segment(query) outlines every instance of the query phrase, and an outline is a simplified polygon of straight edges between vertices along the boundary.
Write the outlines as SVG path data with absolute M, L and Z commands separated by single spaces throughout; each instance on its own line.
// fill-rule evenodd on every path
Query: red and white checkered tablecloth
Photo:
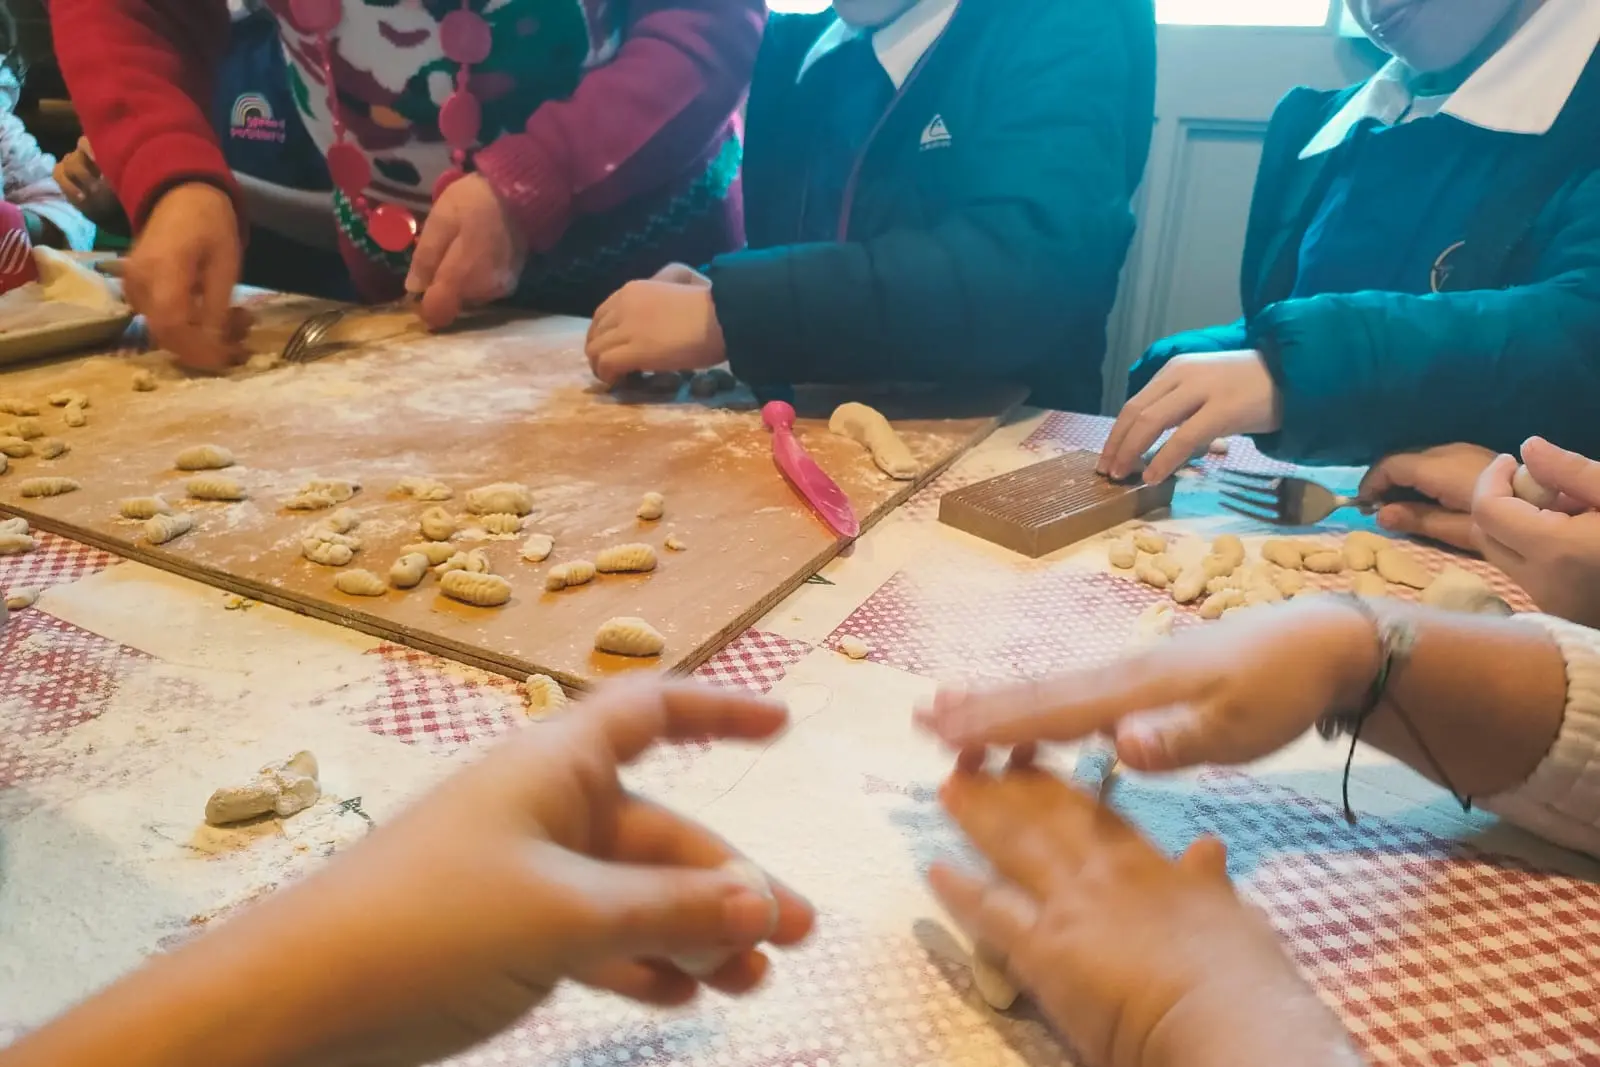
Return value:
M 814 941 L 781 959 L 770 987 L 749 1002 L 704 1001 L 687 1013 L 659 1015 L 579 990 L 568 990 L 490 1045 L 459 1058 L 462 1067 L 547 1064 L 569 1067 L 871 1067 L 878 1064 L 1066 1064 L 1068 1056 L 1036 1014 L 991 1015 L 975 997 L 960 951 L 917 889 L 919 873 L 934 856 L 960 847 L 934 800 L 935 773 L 894 749 L 910 696 L 935 681 L 1030 677 L 1114 659 L 1139 613 L 1163 595 L 1076 557 L 1025 562 L 937 526 L 937 496 L 993 471 L 977 455 L 943 475 L 827 573 L 831 587 L 807 587 L 695 672 L 705 682 L 787 695 L 800 722 L 787 740 L 752 753 L 700 745 L 656 754 L 641 774 L 696 814 L 737 818 L 753 798 L 795 818 L 770 830 L 758 853 L 828 906 Z M 1124 782 L 1116 801 L 1170 850 L 1205 832 L 1225 839 L 1241 890 L 1268 912 L 1300 966 L 1339 1012 L 1375 1064 L 1600 1064 L 1600 890 L 1539 847 L 1494 851 L 1473 842 L 1478 822 L 1453 831 L 1400 805 L 1348 827 L 1331 795 L 1339 754 L 1314 767 L 1268 775 L 1209 772 L 1188 783 Z M 158 660 L 131 636 L 102 637 L 91 619 L 58 617 L 42 607 L 17 613 L 0 636 L 0 830 L 91 803 L 104 783 L 69 741 L 103 717 L 124 714 L 121 680 Z M 524 721 L 516 683 L 385 642 L 349 651 L 347 683 L 295 702 L 300 714 L 423 761 L 454 760 Z M 147 951 L 159 951 L 315 862 L 315 855 L 252 867 L 245 863 L 212 905 L 162 916 L 147 930 Z M 0 558 L 0 588 L 70 586 L 116 565 L 114 557 L 46 534 L 33 554 Z M 1098 446 L 1105 421 L 1048 413 L 1021 445 L 1024 455 Z M 208 674 L 191 672 L 167 682 L 173 704 L 217 699 Z M 0 915 L 0 1038 L 40 1020 L 8 1014 L 5 916 Z M 815 831 L 826 841 L 869 840 L 839 869 L 815 846 L 785 843 Z M 1431 568 L 1453 563 L 1481 570 L 1517 605 L 1526 598 L 1481 564 L 1417 547 Z M 1242 441 L 1211 463 L 1256 470 L 1281 470 Z M 852 663 L 831 651 L 847 633 L 873 646 L 867 663 Z M 1205 508 L 1202 476 L 1176 506 L 1183 529 L 1189 507 Z M 141 744 L 182 746 L 152 722 Z M 881 896 L 893 902 L 888 922 L 872 906 Z M 226 858 L 209 856 L 208 879 Z

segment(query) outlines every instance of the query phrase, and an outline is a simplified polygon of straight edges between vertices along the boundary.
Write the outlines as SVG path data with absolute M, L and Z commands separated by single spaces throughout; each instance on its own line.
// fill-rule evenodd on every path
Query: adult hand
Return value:
M 1242 433 L 1261 433 L 1276 430 L 1281 424 L 1281 397 L 1259 353 L 1252 350 L 1175 357 L 1120 411 L 1097 465 L 1101 473 L 1120 480 L 1137 472 L 1141 458 L 1169 428 L 1175 430 L 1144 471 L 1145 482 L 1154 484 L 1173 475 L 1193 456 L 1205 450 L 1214 439 Z
M 757 986 L 769 966 L 757 943 L 793 944 L 808 934 L 813 916 L 807 903 L 777 884 L 777 919 L 767 899 L 715 869 L 735 854 L 706 829 L 625 791 L 617 772 L 659 740 L 766 739 L 784 728 L 783 706 L 734 692 L 684 686 L 625 685 L 608 690 L 566 715 L 530 727 L 454 777 L 321 874 L 245 913 L 222 930 L 270 947 L 273 959 L 306 961 L 296 966 L 309 1049 L 331 1061 L 421 1065 L 465 1048 L 518 1020 L 565 978 L 652 1004 L 678 1004 L 695 995 L 698 982 L 664 960 L 673 955 L 726 950 L 731 960 L 707 980 L 712 987 L 737 995 Z M 264 976 L 257 989 L 280 988 Z
M 1378 649 L 1368 622 L 1349 606 L 1314 598 L 1266 611 L 1240 613 L 1216 624 L 1180 633 L 1157 648 L 1112 665 L 1005 688 L 940 692 L 932 706 L 917 711 L 917 722 L 952 747 L 969 753 L 990 746 L 1025 746 L 1044 741 L 1075 741 L 1104 731 L 1115 738 L 1118 755 L 1128 767 L 1141 771 L 1167 771 L 1204 763 L 1237 764 L 1259 759 L 1293 742 L 1331 708 L 1356 706 L 1378 670 Z
M 116 217 L 118 205 L 114 192 L 100 171 L 87 137 L 80 137 L 76 149 L 63 157 L 55 166 L 53 176 L 67 200 L 98 225 L 102 225 Z
M 1375 514 L 1380 527 L 1394 532 L 1423 537 L 1471 551 L 1474 547 L 1471 511 L 1475 485 L 1496 454 L 1474 444 L 1453 443 L 1419 451 L 1390 455 L 1371 467 L 1363 479 L 1357 495 L 1363 500 L 1378 502 L 1396 490 L 1412 491 L 1430 499 L 1433 503 L 1412 502 L 1383 504 Z
M 987 879 L 937 864 L 929 874 L 933 889 L 958 925 L 1030 995 L 1076 1050 L 1097 1067 L 1257 1063 L 1352 1064 L 1358 1062 L 1341 1027 L 1300 978 L 1264 917 L 1236 897 L 1226 874 L 1226 849 L 1214 839 L 1197 840 L 1176 862 L 1168 859 L 1117 814 L 1037 768 L 1014 768 L 1001 775 L 957 772 L 941 790 L 941 802 L 995 870 Z
M 1497 457 L 1480 477 L 1472 504 L 1472 518 L 1478 535 L 1477 546 L 1484 556 L 1507 574 L 1531 595 L 1541 610 L 1592 627 L 1600 627 L 1600 509 L 1600 463 L 1559 448 L 1539 438 L 1532 438 L 1522 447 L 1522 460 L 1538 483 L 1563 495 L 1556 510 L 1542 510 L 1515 497 L 1510 483 L 1518 463 L 1510 456 Z
M 144 315 L 155 343 L 173 353 L 180 364 L 196 370 L 219 371 L 242 359 L 242 341 L 248 318 L 234 315 L 230 300 L 242 266 L 239 222 L 231 198 L 222 190 L 207 183 L 188 183 L 171 187 L 157 202 L 126 259 L 123 277 L 125 297 L 134 310 Z
M 453 182 L 435 204 L 422 228 L 405 284 L 406 293 L 421 296 L 421 317 L 430 329 L 445 329 L 457 319 L 464 308 L 490 303 L 513 294 L 527 261 L 528 247 L 520 229 L 484 177 L 472 173 Z
M 585 349 L 594 375 L 609 386 L 629 373 L 697 370 L 715 366 L 726 359 L 725 343 L 709 285 L 673 283 L 653 280 L 628 283 L 599 307 L 590 326 Z

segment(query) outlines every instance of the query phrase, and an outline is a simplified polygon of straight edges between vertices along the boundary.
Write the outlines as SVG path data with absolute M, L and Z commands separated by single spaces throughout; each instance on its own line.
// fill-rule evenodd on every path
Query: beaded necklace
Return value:
M 343 0 L 290 0 L 290 10 L 296 22 L 316 38 L 327 94 L 327 105 L 336 141 L 327 152 L 328 171 L 336 187 L 347 197 L 374 242 L 387 253 L 403 253 L 415 243 L 419 223 L 414 213 L 400 204 L 371 204 L 365 192 L 373 177 L 373 168 L 365 153 L 349 138 L 333 75 L 333 35 L 343 18 Z M 431 192 L 435 203 L 452 183 L 465 175 L 482 127 L 482 104 L 470 90 L 471 67 L 487 59 L 493 42 L 489 24 L 469 7 L 472 0 L 461 0 L 461 7 L 445 16 L 439 24 L 440 45 L 446 58 L 458 65 L 454 89 L 438 111 L 439 131 L 451 149 L 451 167 L 439 177 Z

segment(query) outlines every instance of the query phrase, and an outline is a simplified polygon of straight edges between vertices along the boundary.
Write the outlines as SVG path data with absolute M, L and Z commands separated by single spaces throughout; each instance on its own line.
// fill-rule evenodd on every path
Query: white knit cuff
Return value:
M 1567 700 L 1560 730 L 1549 752 L 1523 786 L 1483 801 L 1482 807 L 1552 842 L 1600 857 L 1600 632 L 1548 616 L 1526 615 L 1518 618 L 1541 627 L 1557 642 L 1566 663 Z

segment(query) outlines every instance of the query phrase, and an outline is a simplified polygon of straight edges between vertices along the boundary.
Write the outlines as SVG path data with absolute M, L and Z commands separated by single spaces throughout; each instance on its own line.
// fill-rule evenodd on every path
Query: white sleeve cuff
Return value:
M 1523 786 L 1483 801 L 1482 807 L 1556 844 L 1600 857 L 1600 632 L 1548 616 L 1527 615 L 1518 617 L 1543 629 L 1558 643 L 1567 667 L 1567 700 L 1560 730 L 1549 752 Z

